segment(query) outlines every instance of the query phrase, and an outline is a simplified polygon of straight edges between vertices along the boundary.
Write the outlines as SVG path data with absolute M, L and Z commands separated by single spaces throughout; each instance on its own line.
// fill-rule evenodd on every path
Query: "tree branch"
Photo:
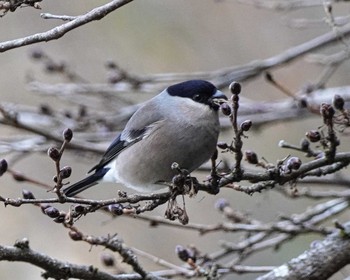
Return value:
M 340 230 L 335 233 L 330 235 L 322 241 L 316 241 L 311 244 L 311 248 L 299 256 L 286 263 L 267 274 L 258 278 L 258 280 L 275 280 L 279 279 L 288 280 L 296 279 L 301 280 L 325 280 L 327 279 L 346 265 L 350 263 L 350 225 L 348 222 L 341 231 Z
M 90 265 L 78 265 L 56 259 L 47 255 L 40 253 L 29 248 L 29 242 L 26 238 L 15 243 L 15 246 L 4 246 L 0 245 L 0 261 L 18 261 L 32 264 L 45 270 L 43 275 L 46 279 L 52 277 L 55 279 L 63 279 L 74 278 L 90 280 L 96 279 L 103 280 L 122 280 L 143 279 L 140 275 L 136 274 L 120 275 L 114 275 L 101 271 Z M 157 277 L 153 279 L 162 279 Z
M 92 21 L 99 20 L 115 10 L 133 1 L 134 0 L 112 0 L 112 1 L 102 6 L 98 7 L 83 15 L 77 17 L 73 20 L 52 29 L 48 31 L 42 33 L 38 33 L 30 36 L 0 43 L 0 52 L 4 52 L 13 49 L 36 43 L 42 42 L 46 42 L 60 38 L 68 32 Z

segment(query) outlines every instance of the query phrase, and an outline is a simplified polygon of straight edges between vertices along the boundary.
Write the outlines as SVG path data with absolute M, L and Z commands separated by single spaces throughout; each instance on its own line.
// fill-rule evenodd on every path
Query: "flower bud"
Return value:
M 229 205 L 229 203 L 227 199 L 221 198 L 217 200 L 215 204 L 215 208 L 219 210 L 219 211 L 223 211 L 225 207 L 228 207 Z
M 113 255 L 109 253 L 103 253 L 101 256 L 101 260 L 103 264 L 107 267 L 113 267 L 115 264 L 115 259 Z
M 108 209 L 113 215 L 117 215 L 118 216 L 123 214 L 124 213 L 123 210 L 124 209 L 122 205 L 120 204 L 110 204 L 112 205 L 108 205 Z
M 58 223 L 64 223 L 66 218 L 66 213 L 64 212 L 60 212 L 59 216 L 58 216 L 52 220 L 55 222 Z
M 13 179 L 19 182 L 23 182 L 27 180 L 26 179 L 24 175 L 18 172 L 12 172 Z
M 186 248 L 180 245 L 178 245 L 175 247 L 175 251 L 178 256 L 182 261 L 186 262 L 190 259 L 191 259 L 195 262 L 196 261 L 196 257 L 193 251 L 193 250 Z
M 73 136 L 73 131 L 71 129 L 67 128 L 68 129 L 65 129 L 63 133 L 63 137 L 66 142 L 70 142 Z
M 57 183 L 58 181 L 57 175 L 54 175 L 52 181 L 53 179 L 53 182 Z
M 46 214 L 45 211 L 47 208 L 52 207 L 48 204 L 40 204 L 41 211 L 45 214 Z
M 249 131 L 249 129 L 250 129 L 252 125 L 252 121 L 250 120 L 245 120 L 245 121 L 241 123 L 240 127 L 242 131 Z
M 217 147 L 223 150 L 229 149 L 227 148 L 229 147 L 227 143 L 223 142 L 218 142 L 217 145 Z
M 335 95 L 333 98 L 333 99 L 332 103 L 335 109 L 341 111 L 345 110 L 344 109 L 344 103 L 345 103 L 343 98 L 339 95 Z
M 7 171 L 8 165 L 6 160 L 5 159 L 1 159 L 3 160 L 0 160 L 0 176 L 1 176 Z
M 59 216 L 60 214 L 59 210 L 57 208 L 50 206 L 48 207 L 44 210 L 44 213 L 51 218 L 55 218 Z
M 48 154 L 51 159 L 56 162 L 60 160 L 61 155 L 59 150 L 55 147 L 50 147 L 48 150 Z
M 241 90 L 241 86 L 240 83 L 233 81 L 235 82 L 233 82 L 229 85 L 229 89 L 233 95 L 237 95 L 240 94 Z
M 307 151 L 309 150 L 310 142 L 306 139 L 305 138 L 301 140 L 300 145 L 301 150 L 306 152 Z
M 229 116 L 231 114 L 231 110 L 230 106 L 226 103 L 222 103 L 220 106 L 221 111 L 224 115 Z
M 41 49 L 34 49 L 30 54 L 30 56 L 34 59 L 38 60 L 42 58 L 44 55 L 44 54 Z
M 24 199 L 35 199 L 35 198 L 32 192 L 28 190 L 23 189 L 22 191 L 22 195 Z
M 60 171 L 59 174 L 62 180 L 63 179 L 69 178 L 72 172 L 72 171 L 71 167 L 67 166 L 63 167 Z
M 327 124 L 333 117 L 335 113 L 335 111 L 333 107 L 330 104 L 322 103 L 320 108 L 320 112 L 324 120 L 324 123 Z
M 315 130 L 312 130 L 308 131 L 305 135 L 310 141 L 310 142 L 314 143 L 320 141 L 321 139 L 321 135 L 319 131 Z
M 290 157 L 287 162 L 286 165 L 286 167 L 290 170 L 298 170 L 300 167 L 302 163 L 300 159 L 297 157 Z
M 82 233 L 75 231 L 69 231 L 69 235 L 72 240 L 77 241 L 82 240 L 83 236 Z
M 253 164 L 257 164 L 259 163 L 257 154 L 254 152 L 250 150 L 246 150 L 248 151 L 245 151 L 245 155 L 246 159 L 248 162 L 248 163 Z
M 78 214 L 80 214 L 85 213 L 86 207 L 82 205 L 78 204 L 79 205 L 74 205 L 73 207 L 73 211 Z
M 118 68 L 117 64 L 113 61 L 112 60 L 108 60 L 105 65 L 107 67 L 105 68 L 112 69 L 116 69 Z

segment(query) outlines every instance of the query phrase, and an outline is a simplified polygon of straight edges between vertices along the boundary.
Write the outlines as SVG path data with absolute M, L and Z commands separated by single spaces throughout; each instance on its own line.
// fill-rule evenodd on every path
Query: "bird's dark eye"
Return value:
M 193 100 L 197 102 L 202 102 L 203 101 L 203 97 L 199 94 L 197 94 L 193 96 Z

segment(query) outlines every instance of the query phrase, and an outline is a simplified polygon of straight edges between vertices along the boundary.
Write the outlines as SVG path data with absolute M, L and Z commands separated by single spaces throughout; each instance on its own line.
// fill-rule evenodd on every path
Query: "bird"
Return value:
M 121 133 L 112 141 L 99 162 L 88 171 L 89 176 L 63 189 L 63 193 L 69 197 L 73 196 L 101 182 L 116 182 L 139 192 L 147 193 L 164 189 L 179 172 L 171 168 L 172 164 L 176 162 L 180 168 L 192 172 L 210 159 L 215 152 L 220 130 L 219 115 L 220 104 L 226 101 L 227 97 L 210 82 L 203 80 L 188 80 L 170 86 L 154 97 L 145 102 L 132 116 Z

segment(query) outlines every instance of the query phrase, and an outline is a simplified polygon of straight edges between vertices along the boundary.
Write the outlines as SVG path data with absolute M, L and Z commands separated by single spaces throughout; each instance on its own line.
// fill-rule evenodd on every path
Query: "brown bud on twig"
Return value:
M 35 199 L 35 198 L 32 192 L 28 190 L 23 189 L 22 191 L 22 195 L 24 199 Z
M 175 249 L 175 251 L 177 255 L 182 261 L 186 262 L 190 259 L 192 259 L 195 263 L 196 259 L 195 255 L 193 251 L 180 245 L 177 245 Z
M 60 171 L 59 174 L 62 180 L 63 179 L 69 178 L 72 172 L 72 171 L 71 167 L 67 166 L 63 167 Z
M 224 115 L 229 116 L 231 114 L 231 110 L 230 106 L 226 103 L 222 103 L 220 106 L 221 111 Z
M 250 120 L 245 120 L 245 121 L 241 123 L 240 127 L 242 131 L 249 131 L 249 129 L 250 129 L 252 125 L 252 121 Z
M 301 150 L 307 152 L 309 150 L 310 142 L 306 139 L 305 138 L 301 140 L 300 146 Z
M 233 95 L 237 95 L 240 94 L 241 90 L 241 86 L 240 83 L 233 81 L 235 82 L 233 82 L 229 85 L 229 89 Z
M 56 162 L 60 160 L 61 155 L 59 151 L 56 147 L 50 147 L 48 150 L 48 154 L 51 159 Z
M 217 145 L 218 148 L 225 150 L 229 147 L 227 143 L 223 142 L 218 142 Z
M 225 207 L 228 207 L 229 205 L 229 203 L 227 199 L 221 198 L 217 200 L 215 204 L 215 208 L 219 210 L 219 211 L 223 211 Z
M 327 124 L 331 121 L 335 113 L 335 111 L 333 107 L 329 104 L 325 103 L 322 103 L 320 108 L 320 112 L 324 120 L 324 123 Z
M 58 182 L 58 180 L 57 175 L 54 175 L 52 180 L 56 183 Z
M 51 116 L 53 115 L 53 111 L 51 107 L 47 104 L 40 104 L 39 109 L 39 113 L 42 114 L 46 115 Z
M 66 214 L 65 212 L 61 212 L 60 211 L 59 216 L 58 216 L 52 220 L 55 222 L 58 223 L 64 223 L 66 218 Z
M 345 110 L 344 109 L 344 103 L 345 103 L 343 98 L 339 95 L 335 95 L 333 98 L 333 99 L 332 103 L 335 109 L 341 111 Z
M 7 171 L 8 165 L 6 160 L 5 159 L 1 159 L 3 160 L 0 160 L 0 176 L 1 176 Z
M 120 204 L 112 204 L 108 206 L 108 210 L 114 215 L 122 215 L 124 213 L 123 210 L 123 206 Z
M 73 211 L 78 214 L 80 214 L 85 213 L 86 209 L 86 207 L 82 205 L 78 204 L 80 205 L 74 205 L 73 207 Z
M 115 264 L 115 259 L 113 255 L 108 253 L 103 253 L 101 256 L 101 260 L 103 264 L 107 267 L 113 267 Z
M 23 182 L 27 180 L 26 179 L 24 175 L 18 172 L 12 172 L 13 179 L 19 182 Z
M 308 131 L 305 135 L 310 141 L 310 142 L 314 143 L 320 141 L 321 139 L 321 135 L 319 131 L 315 130 L 312 130 Z
M 64 139 L 66 142 L 70 142 L 73 136 L 73 131 L 70 129 L 68 128 L 64 130 L 63 135 Z
M 118 68 L 117 64 L 113 61 L 112 60 L 108 60 L 105 65 L 107 67 L 105 68 L 112 69 L 116 69 Z
M 60 214 L 59 210 L 57 208 L 50 206 L 48 207 L 44 210 L 44 213 L 51 218 L 55 218 L 59 216 Z
M 69 235 L 72 240 L 77 241 L 82 240 L 83 236 L 82 233 L 78 232 L 79 231 L 75 231 L 71 230 L 73 231 L 69 231 Z
M 253 164 L 257 164 L 259 163 L 257 154 L 254 152 L 250 150 L 246 150 L 248 151 L 245 151 L 245 155 L 246 159 L 248 162 L 248 163 Z
M 43 54 L 42 50 L 38 49 L 34 49 L 30 54 L 30 56 L 34 59 L 38 60 L 42 58 L 44 56 L 44 52 Z
M 41 211 L 45 214 L 46 214 L 45 211 L 47 208 L 52 207 L 48 204 L 40 204 Z
M 290 170 L 298 170 L 300 167 L 302 163 L 300 159 L 297 157 L 290 157 L 287 162 L 286 165 L 286 167 Z

